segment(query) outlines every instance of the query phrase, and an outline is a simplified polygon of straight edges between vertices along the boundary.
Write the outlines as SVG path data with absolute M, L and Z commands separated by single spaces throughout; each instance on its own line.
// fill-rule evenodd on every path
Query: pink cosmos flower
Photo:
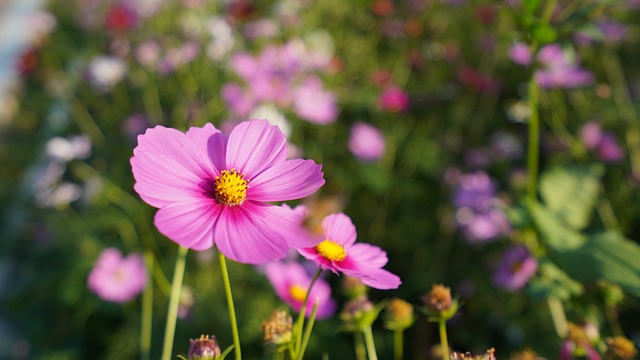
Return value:
M 384 136 L 380 130 L 373 126 L 362 122 L 357 122 L 351 127 L 348 145 L 348 149 L 354 156 L 363 161 L 376 161 L 383 157 L 386 149 Z
M 264 269 L 267 278 L 272 284 L 277 295 L 295 311 L 300 312 L 308 289 L 312 279 L 305 270 L 303 266 L 296 262 L 285 263 L 283 262 L 274 262 L 266 265 Z M 318 301 L 317 319 L 324 319 L 333 315 L 337 307 L 337 303 L 331 298 L 331 289 L 328 283 L 321 278 L 318 278 L 310 292 L 305 314 L 306 317 L 310 316 L 316 301 Z
M 382 110 L 390 112 L 400 112 L 408 110 L 409 101 L 409 97 L 405 91 L 397 87 L 392 86 L 385 89 L 381 94 L 379 98 L 379 105 Z
M 135 183 L 134 188 L 145 202 L 159 209 L 155 216 L 155 224 L 160 232 L 181 246 L 196 250 L 206 250 L 215 245 L 224 255 L 237 262 L 259 264 L 277 260 L 285 256 L 289 248 L 316 245 L 300 240 L 293 240 L 297 225 L 292 219 L 290 209 L 269 204 L 274 202 L 298 199 L 312 194 L 324 184 L 321 166 L 310 160 L 295 159 L 287 160 L 286 139 L 278 127 L 270 125 L 267 120 L 253 120 L 236 125 L 227 137 L 210 123 L 201 128 L 193 127 L 185 134 L 174 129 L 157 126 L 139 137 L 131 162 Z
M 360 279 L 364 284 L 377 289 L 396 289 L 401 283 L 401 278 L 381 268 L 388 262 L 387 254 L 379 247 L 363 243 L 355 243 L 357 235 L 355 227 L 348 216 L 342 213 L 328 215 L 321 223 L 324 234 L 324 240 L 315 247 L 298 248 L 299 253 L 325 270 L 330 270 L 337 274 L 342 273 L 348 276 Z
M 334 94 L 324 89 L 321 80 L 316 77 L 309 77 L 304 83 L 297 87 L 293 95 L 293 107 L 296 114 L 301 118 L 313 123 L 320 124 L 325 124 L 332 123 L 336 121 L 338 111 Z
M 529 48 L 526 44 L 521 42 L 516 42 L 518 43 L 513 44 L 509 51 L 509 56 L 511 60 L 515 63 L 520 65 L 527 66 L 532 63 L 532 54 Z
M 87 282 L 88 287 L 100 297 L 104 300 L 119 303 L 124 303 L 133 299 L 141 293 L 147 284 L 147 273 L 143 260 L 141 256 L 133 253 L 126 257 L 122 257 L 121 252 L 115 248 L 108 248 L 103 250 L 90 273 Z

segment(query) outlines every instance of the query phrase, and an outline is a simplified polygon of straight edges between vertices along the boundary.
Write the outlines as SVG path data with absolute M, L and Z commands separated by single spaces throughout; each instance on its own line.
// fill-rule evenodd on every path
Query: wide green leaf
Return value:
M 571 250 L 581 247 L 585 242 L 585 236 L 574 230 L 566 226 L 554 212 L 541 204 L 535 203 L 528 206 L 529 212 L 533 220 L 541 235 L 543 242 L 555 251 L 564 251 Z
M 568 166 L 554 168 L 546 172 L 541 176 L 540 183 L 540 194 L 545 204 L 554 214 L 559 219 L 565 224 L 576 230 L 581 230 L 587 226 L 596 203 L 600 188 L 599 179 L 602 173 L 602 168 L 596 166 L 590 167 Z
M 615 232 L 610 231 L 591 235 L 583 245 L 575 249 L 557 253 L 557 263 L 562 268 L 573 278 L 583 282 L 594 282 L 600 279 L 604 279 L 620 286 L 629 293 L 640 296 L 640 245 Z

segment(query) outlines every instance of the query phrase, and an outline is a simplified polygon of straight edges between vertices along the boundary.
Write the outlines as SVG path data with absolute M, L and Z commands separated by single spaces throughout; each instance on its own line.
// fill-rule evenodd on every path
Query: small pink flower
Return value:
M 379 98 L 379 105 L 382 110 L 390 112 L 400 112 L 408 110 L 409 101 L 409 97 L 404 90 L 397 87 L 392 86 L 385 89 L 382 93 Z
M 335 95 L 331 92 L 324 89 L 321 80 L 315 77 L 309 77 L 301 86 L 297 87 L 293 94 L 293 107 L 295 112 L 299 117 L 312 123 L 321 124 L 326 124 L 335 122 L 337 118 L 337 109 Z
M 364 243 L 355 243 L 357 234 L 355 227 L 347 215 L 341 213 L 329 215 L 323 219 L 322 226 L 324 233 L 324 241 L 314 247 L 298 248 L 299 253 L 325 270 L 330 270 L 337 274 L 342 273 L 348 276 L 360 279 L 364 284 L 377 289 L 396 289 L 401 283 L 401 278 L 381 268 L 388 262 L 387 254 L 379 247 Z
M 160 232 L 181 246 L 196 250 L 206 250 L 215 245 L 224 255 L 237 262 L 259 264 L 277 260 L 285 256 L 289 248 L 316 245 L 293 239 L 297 228 L 290 209 L 269 203 L 299 199 L 312 194 L 324 184 L 321 167 L 310 160 L 295 159 L 287 160 L 286 138 L 277 126 L 272 126 L 265 120 L 253 120 L 236 125 L 228 137 L 209 123 L 202 128 L 192 127 L 186 134 L 174 129 L 157 126 L 139 137 L 131 162 L 135 183 L 134 188 L 145 202 L 159 209 L 155 216 L 155 224 Z
M 119 250 L 115 248 L 108 248 L 103 250 L 90 273 L 87 282 L 88 287 L 100 297 L 104 300 L 114 302 L 122 303 L 130 301 L 140 294 L 147 285 L 147 272 L 141 255 L 131 253 L 128 257 L 123 257 Z
M 528 46 L 523 43 L 520 42 L 513 44 L 509 52 L 509 56 L 511 60 L 515 63 L 520 65 L 527 66 L 532 63 L 532 54 Z
M 351 153 L 359 159 L 365 161 L 372 161 L 379 160 L 384 154 L 386 149 L 384 135 L 375 127 L 362 122 L 357 122 L 352 127 L 350 133 L 348 144 L 348 148 Z
M 286 263 L 282 262 L 274 262 L 266 265 L 264 269 L 267 278 L 272 284 L 277 295 L 295 311 L 300 312 L 308 289 L 311 283 L 312 279 L 305 270 L 303 266 L 295 262 Z M 328 283 L 321 278 L 318 278 L 309 294 L 305 315 L 306 317 L 310 316 L 316 301 L 318 301 L 317 319 L 324 319 L 333 315 L 337 307 L 336 303 L 331 297 L 331 289 Z

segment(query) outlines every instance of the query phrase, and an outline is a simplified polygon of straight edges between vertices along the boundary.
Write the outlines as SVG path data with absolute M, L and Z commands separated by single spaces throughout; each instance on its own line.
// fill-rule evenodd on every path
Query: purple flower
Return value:
M 516 291 L 524 287 L 527 282 L 535 273 L 537 269 L 538 263 L 525 246 L 515 246 L 505 251 L 496 272 L 494 273 L 493 280 L 496 285 L 510 291 Z
M 157 126 L 139 137 L 131 162 L 135 183 L 134 188 L 145 202 L 159 209 L 155 216 L 155 224 L 160 232 L 181 246 L 197 250 L 205 250 L 215 246 L 225 255 L 236 262 L 258 264 L 274 261 L 286 256 L 288 249 L 316 245 L 293 238 L 298 226 L 292 218 L 292 211 L 270 203 L 303 198 L 317 191 L 324 183 L 321 167 L 310 160 L 295 159 L 287 160 L 286 139 L 278 127 L 270 125 L 267 120 L 253 120 L 236 125 L 228 137 L 209 123 L 202 128 L 192 127 L 186 134 L 174 129 Z
M 241 118 L 246 118 L 253 110 L 257 106 L 257 101 L 251 92 L 247 90 L 243 90 L 238 84 L 228 83 L 223 85 L 221 92 L 222 98 L 232 111 L 233 114 Z
M 466 207 L 478 212 L 484 212 L 489 210 L 493 206 L 496 189 L 496 184 L 484 171 L 478 171 L 478 172 L 462 175 L 459 181 L 459 185 L 454 194 L 454 202 L 457 207 Z
M 530 50 L 528 46 L 522 42 L 518 42 L 513 44 L 509 52 L 509 56 L 512 61 L 517 64 L 525 66 L 529 66 L 532 62 L 532 55 Z
M 354 156 L 363 161 L 375 161 L 380 159 L 384 154 L 386 149 L 384 136 L 379 129 L 371 125 L 361 122 L 357 122 L 351 127 L 348 145 L 348 149 Z
M 306 295 L 312 279 L 303 266 L 295 262 L 286 263 L 282 262 L 274 262 L 265 265 L 265 273 L 267 278 L 273 286 L 276 294 L 296 312 L 300 312 Z M 331 297 L 331 289 L 328 283 L 322 278 L 318 278 L 310 292 L 305 314 L 306 317 L 310 316 L 316 301 L 318 301 L 317 319 L 324 319 L 333 315 L 337 307 L 337 303 Z
M 605 162 L 616 162 L 624 158 L 626 152 L 618 144 L 615 135 L 608 133 L 603 135 L 598 145 L 598 150 L 597 154 L 600 159 Z
M 147 272 L 142 258 L 140 255 L 133 253 L 123 258 L 121 252 L 115 248 L 108 248 L 103 250 L 90 273 L 87 282 L 88 287 L 100 297 L 104 300 L 114 302 L 122 303 L 130 301 L 140 294 L 147 285 Z
M 326 124 L 335 122 L 338 112 L 334 93 L 324 90 L 321 80 L 315 77 L 310 77 L 301 85 L 296 88 L 293 95 L 293 107 L 296 114 L 301 118 L 310 122 L 318 124 Z
M 575 53 L 570 53 L 566 52 L 557 44 L 550 44 L 542 48 L 539 52 L 537 58 L 539 62 L 543 65 L 543 68 L 535 71 L 534 78 L 539 85 L 544 88 L 571 88 L 583 86 L 591 84 L 594 80 L 592 73 L 579 67 L 575 58 Z
M 602 129 L 598 123 L 594 121 L 590 121 L 584 125 L 580 130 L 580 137 L 585 147 L 590 150 L 596 149 L 600 143 L 602 139 L 603 135 Z

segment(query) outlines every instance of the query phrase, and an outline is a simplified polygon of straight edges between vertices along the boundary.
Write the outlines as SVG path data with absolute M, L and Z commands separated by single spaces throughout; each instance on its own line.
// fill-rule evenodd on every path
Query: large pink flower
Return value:
M 267 278 L 272 284 L 277 295 L 295 311 L 300 312 L 308 289 L 312 280 L 301 264 L 294 262 L 287 263 L 281 262 L 274 262 L 266 265 L 264 269 Z M 317 319 L 324 319 L 332 315 L 335 311 L 337 307 L 336 303 L 331 297 L 331 289 L 328 283 L 324 279 L 318 278 L 315 283 L 309 294 L 309 299 L 307 303 L 305 317 L 309 317 L 316 301 L 318 301 Z
M 155 225 L 161 233 L 182 246 L 196 250 L 205 250 L 215 246 L 230 259 L 243 263 L 260 264 L 276 260 L 285 256 L 289 248 L 301 246 L 305 241 L 291 235 L 297 225 L 291 218 L 291 210 L 268 203 L 297 199 L 310 195 L 324 184 L 321 167 L 310 160 L 295 159 L 287 160 L 286 138 L 278 128 L 263 120 L 252 120 L 237 125 L 227 137 L 209 123 L 202 128 L 192 127 L 185 133 L 158 125 L 139 137 L 131 162 L 136 183 L 134 188 L 145 202 L 159 209 L 155 216 Z
M 401 284 L 400 278 L 382 268 L 388 261 L 386 253 L 379 247 L 364 243 L 355 243 L 357 237 L 355 226 L 347 215 L 340 213 L 329 215 L 323 219 L 322 226 L 324 233 L 324 240 L 315 247 L 299 248 L 299 253 L 316 264 L 323 269 L 332 271 L 337 274 L 342 273 L 348 276 L 360 279 L 364 284 L 377 289 L 395 289 Z

